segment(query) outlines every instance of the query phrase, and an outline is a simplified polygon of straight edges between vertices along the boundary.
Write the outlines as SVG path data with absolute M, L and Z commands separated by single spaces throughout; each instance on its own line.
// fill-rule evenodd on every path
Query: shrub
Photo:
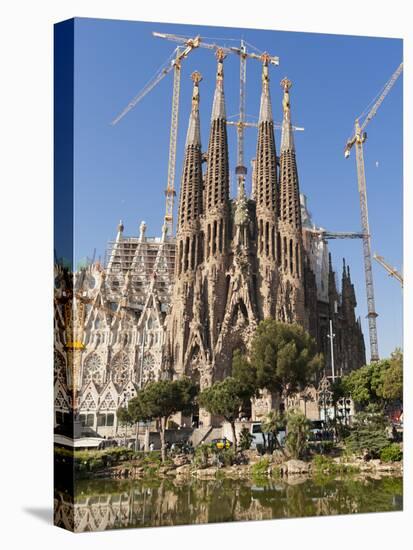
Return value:
M 398 444 L 394 443 L 385 447 L 381 450 L 380 457 L 381 461 L 386 462 L 394 462 L 401 461 L 403 457 L 403 453 Z
M 252 475 L 255 477 L 262 477 L 268 475 L 268 471 L 270 463 L 270 461 L 268 457 L 264 457 L 266 458 L 263 458 L 252 466 Z
M 331 472 L 333 469 L 335 465 L 331 458 L 327 457 L 323 455 L 317 455 L 313 457 L 312 463 L 313 469 L 318 473 Z
M 230 466 L 234 463 L 235 454 L 234 450 L 230 448 L 231 449 L 223 449 L 218 451 L 217 453 L 217 457 L 220 462 L 223 466 Z
M 384 415 L 381 411 L 371 410 L 367 410 L 357 414 L 351 432 L 350 436 L 346 438 L 345 443 L 349 450 L 358 453 L 366 453 L 372 458 L 379 457 L 382 450 L 389 445 L 389 442 L 386 433 L 387 421 Z
M 252 442 L 254 438 L 253 436 L 246 427 L 243 427 L 240 433 L 239 440 L 239 447 L 242 451 L 250 449 L 251 445 Z
M 194 455 L 192 462 L 193 466 L 199 468 L 205 468 L 208 464 L 209 458 L 212 453 L 212 446 L 204 443 L 196 447 Z

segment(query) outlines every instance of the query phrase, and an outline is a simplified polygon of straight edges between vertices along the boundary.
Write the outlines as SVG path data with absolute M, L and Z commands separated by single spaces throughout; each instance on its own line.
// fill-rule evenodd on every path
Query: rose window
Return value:
M 143 382 L 146 383 L 150 381 L 154 380 L 155 376 L 154 374 L 155 360 L 152 354 L 148 353 L 144 355 L 143 362 Z
M 100 357 L 96 354 L 93 354 L 86 358 L 84 366 L 83 384 L 86 385 L 92 380 L 98 386 L 103 384 L 103 375 L 101 361 Z
M 113 380 L 115 384 L 119 386 L 123 386 L 127 382 L 128 378 L 129 366 L 129 359 L 126 353 L 121 352 L 114 357 L 112 361 L 112 366 Z

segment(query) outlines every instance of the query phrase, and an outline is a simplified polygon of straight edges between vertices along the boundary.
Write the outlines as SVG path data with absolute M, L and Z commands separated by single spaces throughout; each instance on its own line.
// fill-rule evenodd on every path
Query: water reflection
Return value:
M 312 516 L 402 510 L 402 479 L 388 477 L 380 479 L 307 480 L 299 479 L 293 484 L 266 480 L 237 480 L 225 479 L 205 481 L 190 480 L 122 481 L 101 480 L 91 481 L 79 481 L 74 501 L 67 493 L 55 492 L 55 524 L 79 532 L 123 528 L 190 524 Z

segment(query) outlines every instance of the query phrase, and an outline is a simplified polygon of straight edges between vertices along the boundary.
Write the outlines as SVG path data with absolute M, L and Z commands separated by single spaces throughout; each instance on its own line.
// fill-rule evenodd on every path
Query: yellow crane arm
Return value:
M 384 87 L 382 92 L 377 100 L 367 115 L 364 121 L 360 127 L 360 132 L 362 132 L 370 121 L 376 114 L 378 109 L 389 92 L 393 86 L 400 75 L 403 69 L 403 63 L 401 63 Z
M 388 272 L 389 276 L 393 277 L 398 280 L 402 287 L 403 287 L 403 277 L 399 271 L 398 271 L 393 267 L 385 261 L 383 257 L 375 253 L 374 252 L 373 258 Z

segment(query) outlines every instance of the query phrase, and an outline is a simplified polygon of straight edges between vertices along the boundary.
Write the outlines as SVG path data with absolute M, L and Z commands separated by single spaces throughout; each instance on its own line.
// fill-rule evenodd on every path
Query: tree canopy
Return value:
M 249 399 L 257 390 L 257 375 L 256 368 L 250 362 L 245 354 L 241 352 L 242 351 L 238 349 L 233 352 L 232 367 L 232 377 L 237 380 L 243 385 L 246 395 Z
M 169 417 L 178 412 L 185 414 L 189 414 L 193 408 L 198 389 L 187 377 L 173 381 L 163 380 L 150 383 L 138 392 L 137 396 L 129 401 L 128 408 L 128 413 L 134 422 L 156 419 L 160 421 L 160 428 L 162 460 L 165 460 L 165 434 L 166 424 Z
M 235 421 L 238 417 L 239 413 L 244 401 L 245 389 L 244 385 L 233 377 L 227 377 L 224 381 L 218 382 L 203 390 L 200 394 L 198 399 L 200 406 L 204 408 L 213 415 L 222 416 L 229 422 Z
M 221 416 L 230 423 L 233 435 L 234 446 L 237 446 L 237 441 L 234 422 L 238 417 L 246 398 L 251 398 L 253 394 L 254 388 L 250 387 L 250 393 L 248 393 L 248 385 L 236 378 L 232 376 L 226 378 L 222 381 L 216 383 L 202 391 L 199 395 L 198 399 L 199 405 L 215 416 Z
M 172 381 L 164 380 L 150 383 L 143 389 L 138 392 L 137 396 L 129 401 L 128 411 L 135 422 L 144 420 L 168 418 L 172 415 L 178 412 L 189 413 L 193 405 L 197 390 L 191 381 L 185 377 L 181 379 Z
M 392 353 L 390 358 L 371 363 L 352 372 L 342 379 L 342 384 L 346 391 L 350 393 L 355 403 L 362 407 L 366 406 L 370 403 L 375 403 L 383 406 L 392 401 L 402 400 L 403 394 L 403 354 L 399 349 Z
M 285 396 L 299 391 L 314 380 L 315 375 L 322 365 L 323 360 L 322 355 L 318 354 L 315 340 L 299 325 L 282 323 L 276 321 L 272 319 L 268 319 L 261 322 L 257 328 L 252 341 L 250 360 L 251 364 L 255 366 L 258 387 L 267 389 L 273 392 L 284 393 Z

